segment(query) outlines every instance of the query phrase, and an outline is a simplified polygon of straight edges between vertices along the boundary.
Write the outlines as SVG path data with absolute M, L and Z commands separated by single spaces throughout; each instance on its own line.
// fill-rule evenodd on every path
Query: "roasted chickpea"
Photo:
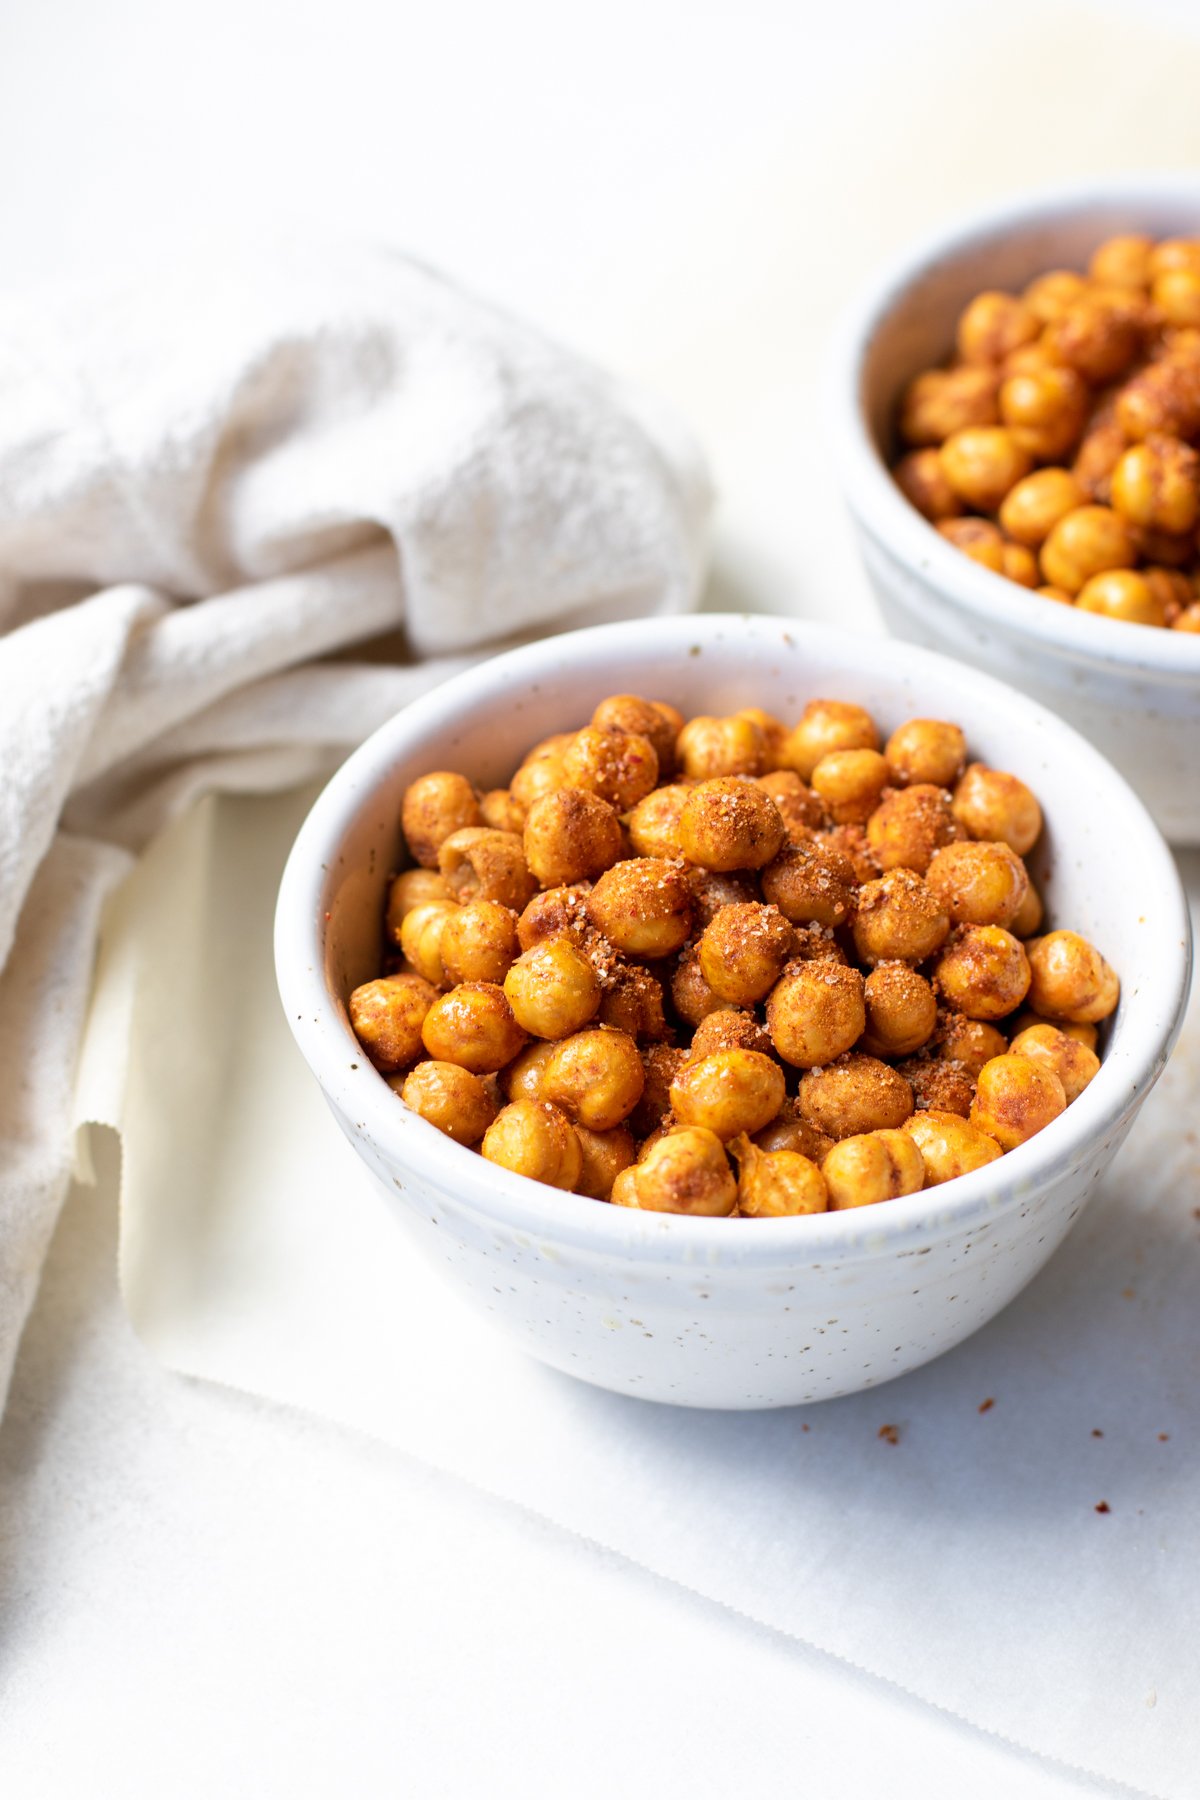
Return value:
M 658 778 L 658 759 L 652 743 L 648 738 L 613 727 L 589 726 L 576 733 L 562 759 L 563 786 L 592 792 L 607 802 L 619 813 L 629 810 L 654 789 Z
M 915 1141 L 899 1129 L 878 1129 L 845 1138 L 833 1146 L 822 1165 L 822 1171 L 828 1190 L 830 1210 L 842 1210 L 882 1202 L 920 1191 L 925 1182 L 925 1165 Z
M 672 1131 L 657 1141 L 639 1163 L 622 1173 L 613 1185 L 613 1202 L 651 1210 L 698 1216 L 728 1216 L 737 1205 L 737 1185 L 720 1138 L 705 1128 L 689 1127 Z
M 1000 366 L 1000 372 L 1005 380 L 1017 375 L 1040 373 L 1048 369 L 1056 369 L 1062 366 L 1057 354 L 1043 331 L 1040 337 L 1010 353 Z
M 961 1064 L 974 1079 L 986 1062 L 1006 1052 L 1008 1046 L 1003 1034 L 992 1024 L 950 1011 L 939 1021 L 936 1048 L 938 1057 Z
M 924 1052 L 900 1060 L 894 1065 L 897 1071 L 910 1085 L 917 1108 L 944 1111 L 967 1119 L 974 1100 L 975 1079 L 961 1064 Z
M 480 815 L 475 791 L 464 777 L 452 772 L 438 771 L 419 778 L 406 789 L 402 802 L 401 821 L 406 842 L 413 857 L 423 868 L 436 869 L 439 864 L 439 850 L 446 839 L 459 830 L 479 825 Z
M 801 1076 L 800 1115 L 832 1139 L 853 1138 L 871 1130 L 893 1130 L 907 1120 L 912 1109 L 912 1092 L 904 1077 L 875 1057 L 865 1057 L 858 1050 L 840 1058 L 823 1069 L 809 1069 Z
M 597 1132 L 612 1130 L 627 1118 L 641 1098 L 645 1082 L 644 1068 L 635 1042 L 624 1032 L 606 1029 L 582 1030 L 558 1043 L 542 1074 L 542 1095 L 560 1107 L 575 1122 Z
M 742 775 L 755 776 L 765 772 L 765 745 L 762 731 L 754 721 L 745 717 L 711 717 L 702 715 L 693 718 L 682 729 L 676 742 L 676 753 L 682 774 L 687 780 L 706 783 L 716 778 Z
M 935 964 L 934 979 L 947 1006 L 972 1018 L 990 1021 L 1007 1016 L 1021 1004 L 1030 986 L 1030 965 L 1020 941 L 1000 926 L 959 926 Z
M 1087 292 L 1087 282 L 1076 271 L 1054 270 L 1036 278 L 1024 291 L 1022 297 L 1027 307 L 1042 324 L 1048 323 L 1059 316 Z
M 1014 433 L 1005 426 L 969 427 L 952 435 L 943 445 L 940 452 L 942 468 L 953 491 L 969 505 L 983 512 L 995 512 L 1012 487 L 1031 471 L 1032 454 L 1021 445 Z M 1032 383 L 1036 377 L 1018 377 L 1020 383 Z
M 924 1167 L 924 1184 L 928 1187 L 940 1185 L 992 1162 L 1002 1154 L 1000 1143 L 954 1111 L 928 1109 L 913 1113 L 902 1129 L 911 1139 L 920 1154 Z
M 761 886 L 756 873 L 748 871 L 719 872 L 694 866 L 687 869 L 687 877 L 692 894 L 694 930 L 702 932 L 724 905 L 743 904 L 761 900 Z
M 1011 581 L 1030 589 L 1036 589 L 1041 579 L 1038 561 L 1033 552 L 1022 545 L 1006 541 L 1002 549 L 1002 574 Z
M 696 1028 L 686 1054 L 686 1062 L 696 1061 L 723 1051 L 734 1049 L 746 1049 L 769 1055 L 773 1053 L 773 1046 L 768 1033 L 750 1012 L 732 1010 L 709 1014 Z
M 1072 464 L 1071 472 L 1087 500 L 1105 504 L 1110 497 L 1112 472 L 1130 441 L 1117 418 L 1115 405 L 1111 409 L 1103 407 L 1098 410 L 1081 441 Z
M 784 826 L 774 801 L 754 782 L 734 776 L 703 780 L 691 790 L 680 817 L 680 836 L 683 853 L 689 862 L 720 872 L 762 868 L 776 856 L 784 841 Z
M 693 944 L 682 952 L 671 979 L 672 1002 L 676 1012 L 685 1023 L 695 1027 L 711 1013 L 728 1009 L 734 1004 L 724 1000 L 710 988 L 703 974 L 699 960 L 697 949 Z
M 1193 440 L 1200 431 L 1200 360 L 1192 355 L 1169 354 L 1161 360 L 1139 370 L 1122 387 L 1116 401 L 1116 422 L 1127 440 L 1141 441 L 1156 433 L 1186 440 Z
M 1120 988 L 1117 976 L 1101 954 L 1085 937 L 1068 930 L 1056 930 L 1027 944 L 1026 948 L 1031 974 L 1029 1002 L 1032 1009 L 1047 1019 L 1093 1024 L 1109 1016 L 1118 1004 Z
M 451 909 L 442 926 L 439 937 L 439 951 L 446 979 L 452 984 L 475 981 L 501 983 L 518 953 L 517 919 L 512 910 L 492 901 L 481 900 Z
M 525 1032 L 514 1016 L 503 988 L 492 983 L 464 983 L 433 1001 L 422 1026 L 422 1040 L 428 1055 L 436 1060 L 452 1062 L 477 1074 L 496 1072 L 512 1061 L 525 1042 Z
M 864 824 L 878 804 L 889 777 L 888 764 L 877 750 L 858 749 L 832 752 L 821 759 L 812 773 L 812 787 L 829 812 L 836 824 Z
M 664 1000 L 662 984 L 656 976 L 640 965 L 624 963 L 613 969 L 603 987 L 598 1022 L 626 1032 L 638 1042 L 659 1041 L 667 1038 L 669 1033 L 664 1014 Z
M 867 823 L 867 840 L 881 871 L 904 866 L 923 875 L 940 847 L 952 844 L 962 836 L 962 829 L 952 812 L 949 795 L 941 788 L 926 784 L 915 784 L 906 788 L 886 791 Z
M 451 916 L 462 910 L 457 904 L 436 902 L 415 908 L 407 914 L 401 927 L 400 942 L 404 956 L 421 976 L 436 987 L 452 985 L 447 977 L 441 952 L 442 937 Z
M 1099 1070 L 1100 1062 L 1095 1052 L 1083 1043 L 1076 1041 L 1051 1023 L 1033 1025 L 1015 1035 L 1010 1046 L 1012 1053 L 1022 1055 L 1053 1070 L 1062 1084 L 1068 1106 L 1081 1093 Z
M 878 878 L 881 870 L 868 841 L 864 827 L 857 825 L 840 825 L 831 827 L 814 835 L 817 847 L 844 857 L 852 870 L 855 880 L 859 885 Z
M 1140 571 L 1150 587 L 1152 595 L 1161 606 L 1168 624 L 1172 624 L 1181 610 L 1192 604 L 1195 591 L 1187 575 L 1176 569 L 1152 565 L 1148 565 Z
M 1138 353 L 1140 341 L 1136 316 L 1122 302 L 1092 294 L 1083 297 L 1046 327 L 1048 344 L 1057 360 L 1075 371 L 1090 384 L 1098 386 L 1117 379 L 1127 372 Z
M 1192 603 L 1183 609 L 1171 622 L 1171 628 L 1193 634 L 1200 633 L 1200 601 Z
M 563 787 L 543 795 L 532 804 L 527 815 L 523 843 L 529 869 L 543 887 L 568 885 L 595 878 L 617 861 L 624 850 L 620 823 L 612 807 L 596 795 L 581 789 Z
M 1143 575 L 1133 570 L 1114 570 L 1090 578 L 1079 592 L 1075 603 L 1078 610 L 1127 623 L 1164 627 L 1167 621 L 1166 607 Z
M 1168 238 L 1154 244 L 1150 251 L 1148 261 L 1148 275 L 1151 282 L 1168 271 L 1183 269 L 1200 269 L 1200 239 Z
M 1039 597 L 1070 606 L 1074 604 L 1073 596 L 1061 589 L 1045 584 L 1037 587 L 1036 591 Z
M 517 1100 L 503 1108 L 485 1134 L 480 1148 L 484 1158 L 515 1173 L 560 1189 L 573 1190 L 581 1178 L 583 1159 L 579 1138 L 570 1122 L 558 1108 L 544 1101 Z
M 692 916 L 692 895 L 682 866 L 656 858 L 637 858 L 620 861 L 599 877 L 587 900 L 588 917 L 593 926 L 623 953 L 650 960 L 673 954 L 688 940 Z
M 853 927 L 854 942 L 861 961 L 871 965 L 894 959 L 917 964 L 935 953 L 945 941 L 950 929 L 950 921 L 938 897 L 921 877 L 908 868 L 896 868 L 859 889 Z
M 531 897 L 537 885 L 526 862 L 521 840 L 510 833 L 479 827 L 457 831 L 443 841 L 439 853 L 439 867 L 460 902 L 467 903 L 478 899 L 494 901 L 519 913 Z
M 796 773 L 806 782 L 810 782 L 818 763 L 826 756 L 839 751 L 862 749 L 878 751 L 880 741 L 875 722 L 864 708 L 855 704 L 829 699 L 815 699 L 806 705 L 799 720 L 786 739 L 783 749 L 784 767 Z
M 567 750 L 573 741 L 575 733 L 559 733 L 541 741 L 529 752 L 512 778 L 509 791 L 513 802 L 526 816 L 535 802 L 545 794 L 552 792 L 564 785 L 563 762 Z
M 718 996 L 739 1006 L 752 1006 L 772 989 L 795 946 L 795 930 L 775 906 L 767 904 L 751 903 L 723 907 L 703 932 L 698 945 L 700 969 L 708 985 Z
M 1053 1070 L 1024 1056 L 1009 1053 L 990 1060 L 980 1072 L 969 1122 L 996 1140 L 1003 1150 L 1013 1150 L 1048 1125 L 1065 1110 L 1066 1100 L 1062 1083 Z
M 1027 896 L 1030 883 L 1023 862 L 1005 842 L 968 841 L 945 845 L 934 854 L 925 873 L 928 884 L 941 901 L 953 924 L 1011 926 Z
M 953 812 L 969 837 L 978 840 L 1004 842 L 1019 856 L 1025 856 L 1040 836 L 1042 824 L 1041 808 L 1029 788 L 1013 774 L 991 769 L 980 763 L 971 763 L 953 791 Z
M 963 502 L 950 483 L 943 468 L 939 449 L 930 447 L 910 452 L 896 464 L 893 473 L 897 484 L 910 502 L 925 518 L 934 523 L 962 515 Z
M 828 1203 L 826 1183 L 820 1169 L 806 1156 L 787 1149 L 772 1152 L 766 1151 L 747 1137 L 741 1136 L 732 1143 L 730 1150 L 738 1164 L 738 1210 L 742 1216 L 763 1218 L 808 1215 L 826 1210 Z
M 1060 518 L 1051 530 L 1042 547 L 1041 566 L 1047 582 L 1075 595 L 1092 576 L 1112 569 L 1133 567 L 1137 552 L 1128 522 L 1110 508 L 1092 505 L 1078 508 Z
M 1006 1022 L 1013 1039 L 1022 1032 L 1036 1026 L 1051 1024 L 1064 1035 L 1095 1052 L 1098 1042 L 1098 1032 L 1095 1025 L 1064 1020 L 1052 1021 L 1045 1019 L 1028 1007 Z M 992 1054 L 1001 1054 L 1005 1045 Z
M 600 1006 L 601 986 L 595 970 L 577 945 L 566 935 L 542 941 L 516 959 L 505 977 L 503 991 L 522 1030 L 544 1039 L 560 1039 L 578 1031 L 592 1019 Z
M 1092 280 L 1105 287 L 1140 290 L 1146 288 L 1150 281 L 1150 261 L 1153 244 L 1149 237 L 1135 234 L 1113 236 L 1100 244 L 1093 253 L 1088 264 L 1088 272 Z
M 1123 453 L 1111 476 L 1112 507 L 1133 525 L 1178 535 L 1193 531 L 1200 516 L 1200 457 L 1188 444 L 1159 434 L 1152 434 L 1143 442 L 1133 445 Z
M 575 1129 L 582 1153 L 582 1169 L 574 1188 L 579 1194 L 599 1200 L 608 1200 L 616 1177 L 624 1170 L 632 1166 L 636 1156 L 634 1141 L 629 1131 L 622 1126 L 603 1132 L 596 1132 L 576 1123 Z
M 822 843 L 802 842 L 783 846 L 778 856 L 763 870 L 762 889 L 764 897 L 792 923 L 833 928 L 845 923 L 850 914 L 858 884 L 851 861 L 838 851 Z
M 986 291 L 974 296 L 959 318 L 956 338 L 959 357 L 967 364 L 999 363 L 1013 351 L 1037 338 L 1041 322 L 1025 301 L 1002 291 Z
M 665 1043 L 653 1043 L 639 1052 L 644 1074 L 644 1086 L 642 1096 L 628 1120 L 629 1127 L 638 1139 L 643 1139 L 658 1128 L 669 1113 L 671 1083 L 687 1059 L 687 1051 Z
M 518 836 L 523 833 L 525 812 L 513 798 L 508 788 L 490 790 L 483 795 L 479 803 L 479 812 L 482 823 L 488 828 L 505 831 Z
M 591 890 L 587 882 L 548 888 L 533 896 L 517 921 L 517 935 L 521 950 L 528 950 L 545 939 L 566 935 L 582 947 L 586 941 L 591 928 L 587 910 L 587 900 Z
M 757 726 L 762 734 L 764 755 L 763 775 L 767 775 L 784 767 L 779 760 L 789 729 L 775 716 L 756 705 L 738 709 L 736 717 L 748 720 Z
M 767 1029 L 778 1054 L 795 1067 L 808 1068 L 829 1064 L 858 1041 L 866 1025 L 863 975 L 858 970 L 830 961 L 790 963 L 769 995 L 766 1008 Z
M 787 841 L 795 843 L 806 841 L 813 834 L 832 823 L 824 803 L 794 771 L 782 769 L 759 778 L 759 784 L 772 798 L 783 820 Z
M 627 822 L 631 845 L 640 857 L 674 858 L 681 855 L 680 834 L 680 821 L 683 809 L 691 789 L 680 783 L 657 789 L 645 797 L 632 811 Z
M 753 1050 L 731 1049 L 685 1063 L 674 1079 L 670 1091 L 671 1109 L 682 1125 L 703 1126 L 724 1140 L 761 1129 L 778 1113 L 785 1097 L 785 1082 L 782 1069 L 774 1059 Z
M 1005 539 L 997 526 L 987 520 L 975 517 L 943 520 L 936 528 L 939 534 L 972 560 L 995 573 L 1003 575 L 1005 562 Z
M 474 1073 L 452 1062 L 428 1060 L 418 1064 L 404 1079 L 399 1092 L 404 1104 L 454 1141 L 467 1145 L 477 1144 L 497 1115 L 497 1106 L 487 1086 Z
M 1059 520 L 1085 505 L 1088 495 L 1074 474 L 1065 468 L 1049 467 L 1036 470 L 1019 481 L 1006 495 L 999 512 L 1000 525 L 1010 538 L 1033 549 L 1039 548 Z
M 406 916 L 417 907 L 437 902 L 452 903 L 455 896 L 448 882 L 438 873 L 423 869 L 412 869 L 404 872 L 394 878 L 389 887 L 386 914 L 386 931 L 393 943 L 399 945 L 401 940 L 401 927 Z
M 406 973 L 385 977 L 362 984 L 353 990 L 348 1001 L 350 1023 L 357 1039 L 375 1066 L 384 1071 L 403 1068 L 422 1054 L 422 1028 L 429 1010 L 438 998 L 437 989 L 418 975 Z
M 1040 929 L 1044 915 L 1044 906 L 1040 895 L 1032 879 L 1028 879 L 1028 889 L 1025 897 L 1009 926 L 1014 935 L 1023 940 L 1033 936 Z
M 961 774 L 966 762 L 966 742 L 960 727 L 946 721 L 918 718 L 907 721 L 896 729 L 886 743 L 885 751 L 891 782 L 897 787 L 904 788 L 915 785 L 950 788 Z
M 536 1040 L 526 1044 L 514 1059 L 499 1072 L 498 1080 L 501 1092 L 507 1100 L 527 1099 L 534 1100 L 543 1098 L 542 1082 L 546 1064 L 558 1045 L 553 1041 Z
M 1071 368 L 1051 367 L 1040 370 L 1013 374 L 1002 385 L 999 397 L 1001 418 L 1018 449 L 1038 462 L 1056 461 L 1074 448 L 1083 431 L 1087 412 L 1088 390 L 1081 376 Z
M 1195 327 L 1200 325 L 1200 268 L 1181 269 L 1163 271 L 1154 280 L 1151 293 L 1153 303 L 1166 325 L 1174 327 Z
M 669 780 L 675 767 L 675 743 L 683 721 L 675 722 L 679 715 L 669 716 L 660 706 L 634 695 L 609 695 L 597 705 L 590 722 L 592 726 L 601 729 L 616 728 L 649 740 L 657 757 L 659 780 Z
M 864 1051 L 881 1058 L 905 1057 L 920 1049 L 932 1037 L 937 1021 L 937 1004 L 931 984 L 906 963 L 892 962 L 877 966 L 866 979 L 863 994 L 867 1025 L 862 1041 Z
M 789 1098 L 775 1119 L 753 1136 L 754 1143 L 761 1149 L 769 1151 L 789 1150 L 804 1156 L 819 1168 L 834 1140 L 804 1119 L 799 1110 L 797 1098 Z
M 973 426 L 987 426 L 997 423 L 1000 372 L 990 366 L 949 370 L 931 370 L 918 375 L 908 386 L 902 400 L 899 416 L 899 433 L 910 444 L 916 446 L 937 446 L 956 431 Z

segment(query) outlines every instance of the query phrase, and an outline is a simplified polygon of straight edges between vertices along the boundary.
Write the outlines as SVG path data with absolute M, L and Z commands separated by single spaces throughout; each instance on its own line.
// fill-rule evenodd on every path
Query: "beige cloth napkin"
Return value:
M 700 453 L 674 418 L 516 320 L 484 305 L 409 259 L 357 246 L 280 244 L 253 254 L 225 249 L 111 291 L 71 292 L 0 310 L 0 1070 L 0 1402 L 68 1174 L 70 1095 L 101 903 L 163 821 L 207 788 L 275 790 L 317 773 L 409 698 L 490 645 L 516 634 L 691 605 L 701 580 L 710 489 Z M 314 660 L 392 631 L 402 659 L 393 667 L 313 666 Z

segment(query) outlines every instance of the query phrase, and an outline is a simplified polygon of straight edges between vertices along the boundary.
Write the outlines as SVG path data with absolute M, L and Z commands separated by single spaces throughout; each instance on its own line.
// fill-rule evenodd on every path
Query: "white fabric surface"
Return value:
M 701 582 L 709 488 L 700 454 L 671 416 L 521 324 L 402 257 L 349 245 L 278 243 L 269 252 L 222 244 L 157 274 L 96 291 L 74 288 L 0 309 L 0 1036 L 3 1067 L 25 1075 L 0 1087 L 0 1401 L 69 1167 L 67 1104 L 100 902 L 162 820 L 209 787 L 278 789 L 322 768 L 410 697 L 491 643 L 531 630 L 691 605 Z M 391 630 L 415 660 L 409 666 L 360 670 L 300 666 Z

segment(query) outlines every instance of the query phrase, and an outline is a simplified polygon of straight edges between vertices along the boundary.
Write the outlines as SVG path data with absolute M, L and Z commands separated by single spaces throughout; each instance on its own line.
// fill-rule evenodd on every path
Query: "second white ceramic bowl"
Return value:
M 942 362 L 952 347 L 955 321 L 965 302 L 985 287 L 1018 290 L 1051 267 L 1083 268 L 1097 243 L 1118 232 L 1200 236 L 1200 177 L 1187 176 L 1132 177 L 1018 200 L 923 241 L 879 277 L 848 320 L 836 358 L 833 414 L 840 472 L 867 570 L 890 630 L 911 641 L 948 652 L 1019 687 L 1058 711 L 1106 753 L 1140 794 L 1168 838 L 1183 845 L 1200 842 L 1200 636 L 1112 621 L 1051 603 L 972 562 L 940 537 L 898 490 L 887 467 L 897 396 L 914 373 Z
M 915 648 L 775 618 L 703 616 L 607 626 L 540 642 L 502 656 L 446 683 L 384 725 L 334 776 L 299 833 L 282 882 L 276 917 L 276 972 L 289 1025 L 350 1145 L 373 1171 L 412 1244 L 530 1352 L 561 1369 L 617 1391 L 700 1407 L 754 1408 L 825 1399 L 883 1382 L 936 1356 L 989 1320 L 1039 1269 L 1076 1219 L 1162 1068 L 1181 1023 L 1191 965 L 1189 920 L 1172 858 L 1142 805 L 1096 752 L 1056 718 L 993 681 Z M 545 1187 L 485 1162 L 407 1110 L 363 1056 L 347 1024 L 346 996 L 381 967 L 381 917 L 390 872 L 401 862 L 400 801 L 408 782 L 435 768 L 461 769 L 484 787 L 502 784 L 534 741 L 585 721 L 603 695 L 630 690 L 673 701 L 689 714 L 760 704 L 790 721 L 814 695 L 838 697 L 868 706 L 885 732 L 915 714 L 960 720 L 976 756 L 1026 779 L 1044 804 L 1048 830 L 1031 861 L 1052 917 L 1091 936 L 1118 970 L 1124 987 L 1098 1076 L 1066 1113 L 1035 1139 L 984 1169 L 937 1189 L 856 1211 L 766 1221 L 672 1217 L 610 1206 Z

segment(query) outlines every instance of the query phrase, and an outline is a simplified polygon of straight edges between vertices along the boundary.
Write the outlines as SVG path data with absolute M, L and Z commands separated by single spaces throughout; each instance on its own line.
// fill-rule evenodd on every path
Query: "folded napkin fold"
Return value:
M 197 794 L 211 788 L 270 791 L 321 772 L 397 707 L 473 657 L 515 635 L 690 606 L 701 582 L 711 487 L 694 441 L 667 411 L 407 258 L 361 247 L 287 244 L 249 255 L 204 255 L 127 286 L 5 304 L 0 319 L 0 1070 L 0 1401 L 68 1176 L 71 1084 L 103 900 L 153 833 Z M 393 659 L 361 665 L 316 660 L 394 632 Z

